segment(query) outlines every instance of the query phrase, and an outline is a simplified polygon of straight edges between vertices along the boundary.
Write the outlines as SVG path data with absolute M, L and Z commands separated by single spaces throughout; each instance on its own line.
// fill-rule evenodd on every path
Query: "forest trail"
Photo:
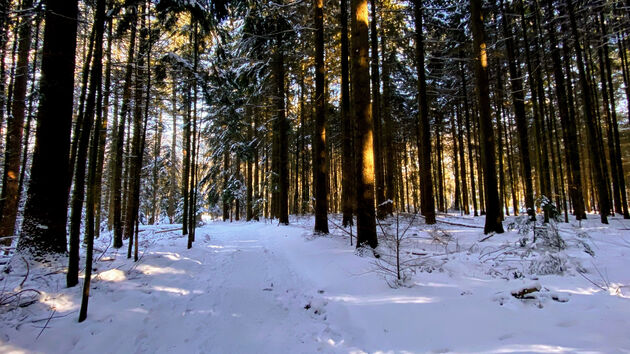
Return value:
M 533 283 L 532 278 L 508 279 L 495 275 L 504 264 L 479 263 L 479 254 L 503 247 L 505 238 L 517 235 L 496 236 L 484 243 L 484 250 L 464 251 L 480 237 L 480 230 L 468 228 L 450 231 L 460 239 L 446 254 L 426 259 L 408 287 L 392 289 L 378 272 L 374 257 L 357 257 L 347 238 L 340 235 L 314 237 L 308 221 L 295 220 L 291 227 L 268 223 L 214 222 L 197 229 L 197 239 L 192 249 L 186 249 L 186 238 L 169 225 L 147 226 L 140 240 L 141 259 L 136 264 L 125 257 L 125 249 L 103 251 L 109 240 L 99 239 L 101 259 L 96 263 L 88 317 L 85 323 L 76 323 L 81 287 L 64 288 L 65 274 L 48 276 L 46 283 L 31 283 L 27 286 L 46 290 L 34 305 L 3 314 L 0 330 L 0 352 L 23 353 L 266 353 L 460 352 L 615 351 L 629 348 L 630 305 L 626 288 L 619 288 L 620 294 L 609 294 L 598 289 L 578 275 L 546 276 L 536 280 L 544 287 L 534 300 L 518 300 L 509 295 L 511 290 Z M 597 234 L 592 238 L 599 251 L 609 256 L 602 268 L 611 279 L 620 279 L 626 285 L 627 246 L 610 246 Z M 444 246 L 435 244 L 430 250 L 444 250 Z M 35 268 L 29 281 L 37 279 Z M 551 300 L 558 295 L 564 302 Z

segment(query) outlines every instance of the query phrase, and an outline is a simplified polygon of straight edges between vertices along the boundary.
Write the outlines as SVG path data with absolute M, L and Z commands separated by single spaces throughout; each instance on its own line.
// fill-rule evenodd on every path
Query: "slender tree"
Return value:
M 315 129 L 313 149 L 313 175 L 315 199 L 315 222 L 314 231 L 317 233 L 327 234 L 329 232 L 328 227 L 327 213 L 328 209 L 328 189 L 326 178 L 328 171 L 328 161 L 326 141 L 325 88 L 324 41 L 323 10 L 323 0 L 314 0 L 315 43 L 315 73 L 316 77 L 315 82 L 316 87 L 315 98 Z
M 418 137 L 418 143 L 420 174 L 421 200 L 421 211 L 427 224 L 435 224 L 436 220 L 435 211 L 435 206 L 432 176 L 431 155 L 431 135 L 427 95 L 426 78 L 424 59 L 423 15 L 422 0 L 415 0 L 414 5 L 416 46 L 415 50 L 418 79 L 418 96 L 419 114 Z
M 340 0 L 341 45 L 341 115 L 343 128 L 342 159 L 342 200 L 343 226 L 345 227 L 353 225 L 353 214 L 355 195 L 355 187 L 354 182 L 356 173 L 355 168 L 353 143 L 354 131 L 350 108 L 349 71 L 349 64 L 348 60 L 349 52 L 347 14 L 347 4 L 348 0 Z
M 20 160 L 22 148 L 22 141 L 26 104 L 26 95 L 28 80 L 29 55 L 31 44 L 32 10 L 32 0 L 23 0 L 21 7 L 23 15 L 20 21 L 18 33 L 18 55 L 13 86 L 13 94 L 12 109 L 7 121 L 6 146 L 4 164 L 2 190 L 0 201 L 0 237 L 14 235 L 20 192 L 19 188 Z M 6 245 L 10 245 L 11 237 L 1 240 Z

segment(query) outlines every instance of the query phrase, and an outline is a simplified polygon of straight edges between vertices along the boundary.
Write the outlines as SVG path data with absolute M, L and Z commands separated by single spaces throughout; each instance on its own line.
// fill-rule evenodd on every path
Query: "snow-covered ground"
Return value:
M 402 239 L 403 281 L 396 281 L 391 255 L 396 254 L 383 238 L 379 260 L 371 254 L 357 256 L 347 233 L 331 224 L 332 236 L 312 236 L 312 218 L 292 218 L 292 226 L 280 226 L 270 223 L 212 222 L 198 229 L 194 248 L 186 250 L 186 240 L 171 225 L 147 226 L 141 234 L 141 259 L 136 263 L 126 258 L 126 251 L 108 248 L 109 234 L 97 241 L 95 271 L 87 321 L 77 324 L 81 287 L 65 288 L 64 262 L 44 266 L 29 262 L 28 275 L 25 260 L 18 256 L 10 260 L 10 271 L 0 274 L 0 353 L 254 353 L 383 352 L 630 352 L 630 221 L 612 217 L 609 226 L 599 224 L 594 216 L 582 224 L 558 224 L 564 246 L 541 236 L 533 243 L 533 230 L 528 232 L 511 217 L 503 225 L 511 224 L 517 229 L 487 238 L 482 234 L 483 217 L 440 216 L 437 226 L 427 226 L 408 215 L 399 218 L 399 236 L 413 218 L 413 224 Z M 390 219 L 382 228 L 390 239 L 395 235 L 396 219 Z

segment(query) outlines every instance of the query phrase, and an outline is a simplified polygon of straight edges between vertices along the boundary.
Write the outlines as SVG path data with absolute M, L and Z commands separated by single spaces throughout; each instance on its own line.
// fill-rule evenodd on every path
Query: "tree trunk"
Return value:
M 50 1 L 46 2 L 46 14 L 41 78 L 40 83 L 40 101 L 37 119 L 36 141 L 30 180 L 24 214 L 24 220 L 18 250 L 29 251 L 35 254 L 62 253 L 66 252 L 66 223 L 67 219 L 69 167 L 68 163 L 72 114 L 78 6 L 78 0 Z M 51 174 L 50 171 L 59 171 Z
M 515 53 L 517 51 L 515 47 L 512 30 L 507 18 L 506 10 L 503 5 L 503 1 L 501 1 L 502 15 L 502 25 L 505 42 L 508 64 L 516 125 L 518 136 L 518 140 L 521 164 L 521 171 L 525 186 L 525 206 L 528 214 L 533 220 L 535 216 L 534 194 L 533 190 L 531 166 L 530 151 L 530 146 L 528 130 L 528 124 L 525 110 L 524 89 L 522 81 L 522 75 L 519 69 Z
M 479 112 L 481 163 L 484 173 L 484 182 L 486 213 L 486 217 L 484 229 L 484 233 L 496 232 L 497 233 L 503 233 L 503 228 L 500 215 L 500 208 L 496 177 L 495 154 L 495 142 L 490 109 L 488 81 L 488 61 L 486 49 L 486 37 L 483 25 L 483 17 L 482 13 L 481 0 L 470 0 L 471 22 L 471 29 L 473 36 L 473 41 L 475 57 L 475 75 L 477 83 L 477 91 L 479 102 Z
M 373 126 L 370 103 L 370 77 L 368 65 L 369 61 L 368 19 L 367 0 L 351 0 L 351 26 L 352 30 L 351 43 L 351 63 L 352 97 L 354 121 L 357 128 L 356 133 L 355 144 L 357 203 L 357 248 L 368 245 L 373 248 L 377 247 L 374 195 L 374 165 L 373 142 Z
M 136 63 L 135 89 L 133 123 L 133 133 L 131 143 L 131 153 L 128 158 L 129 162 L 129 192 L 127 196 L 126 212 L 124 228 L 124 237 L 129 239 L 129 245 L 133 244 L 134 228 L 139 208 L 139 203 L 137 191 L 139 192 L 141 169 L 141 148 L 143 132 L 143 104 L 145 97 L 145 86 L 147 73 L 145 67 L 145 56 L 148 52 L 148 42 L 147 38 L 148 34 L 143 11 L 141 11 L 140 21 L 141 20 L 138 57 Z M 126 257 L 131 258 L 130 251 Z M 145 6 L 143 3 L 143 10 Z
M 415 33 L 416 45 L 415 51 L 416 61 L 416 68 L 418 76 L 418 96 L 419 114 L 418 137 L 418 145 L 420 173 L 420 185 L 421 189 L 420 202 L 421 212 L 424 217 L 427 224 L 435 224 L 435 205 L 433 191 L 433 183 L 431 173 L 432 169 L 431 164 L 431 149 L 430 122 L 428 114 L 428 106 L 424 58 L 423 17 L 423 5 L 421 0 L 416 0 L 414 3 Z
M 102 121 L 99 129 L 98 158 L 95 178 L 97 182 L 95 194 L 97 199 L 95 208 L 96 210 L 94 235 L 97 239 L 100 235 L 102 208 L 102 183 L 106 144 L 109 109 L 109 103 L 111 92 L 111 76 L 112 58 L 111 58 L 113 35 L 113 21 L 110 19 L 107 26 L 108 37 L 106 53 L 107 63 L 105 70 L 105 78 L 102 109 Z
M 2 191 L 0 199 L 0 236 L 13 236 L 14 232 L 20 193 L 19 186 L 20 162 L 25 111 L 26 94 L 28 81 L 29 54 L 31 45 L 31 15 L 32 0 L 23 0 L 21 8 L 24 14 L 20 22 L 19 33 L 18 54 L 13 91 L 12 113 L 7 121 L 6 145 L 2 185 Z M 1 240 L 1 244 L 10 245 L 12 241 L 11 237 Z M 5 92 L 0 92 L 1 96 Z
M 478 210 L 476 196 L 476 186 L 474 173 L 473 146 L 471 129 L 470 114 L 470 110 L 468 100 L 468 95 L 467 82 L 463 65 L 460 61 L 459 67 L 462 84 L 462 94 L 464 106 L 464 111 L 466 131 L 466 137 L 468 148 L 468 157 L 470 173 L 471 191 L 471 199 L 473 206 L 473 216 L 478 216 Z M 464 148 L 462 143 L 462 149 Z
M 284 50 L 280 32 L 276 39 L 276 53 L 274 63 L 274 75 L 276 82 L 276 94 L 275 98 L 276 116 L 274 123 L 274 135 L 277 139 L 278 148 L 277 161 L 278 186 L 277 191 L 277 214 L 280 224 L 289 225 L 288 210 L 288 189 L 289 185 L 288 174 L 288 122 L 286 118 L 285 106 L 284 59 Z
M 231 197 L 225 193 L 228 189 L 229 178 L 230 154 L 228 146 L 224 146 L 223 167 L 223 187 L 224 191 L 222 199 L 222 203 L 223 211 L 222 219 L 224 222 L 230 219 L 230 213 Z
M 253 190 L 254 181 L 253 180 L 253 175 L 252 164 L 256 164 L 257 162 L 254 158 L 253 150 L 255 149 L 254 133 L 253 120 L 253 115 L 251 111 L 251 106 L 248 105 L 246 108 L 246 117 L 248 120 L 247 134 L 247 138 L 249 143 L 249 149 L 246 161 L 246 190 L 246 221 L 251 221 L 253 217 L 253 206 L 252 201 L 255 194 Z M 297 194 L 297 188 L 296 191 Z
M 172 125 L 171 156 L 171 164 L 169 174 L 169 193 L 167 213 L 171 224 L 175 222 L 177 186 L 177 117 L 178 113 L 177 102 L 177 83 L 175 70 L 173 68 L 172 77 L 172 103 L 172 118 L 173 122 Z
M 89 89 L 86 99 L 85 110 L 80 129 L 80 135 L 76 155 L 77 160 L 75 165 L 74 182 L 74 188 L 71 203 L 70 238 L 70 242 L 69 263 L 67 277 L 67 286 L 72 287 L 78 283 L 79 263 L 80 232 L 85 191 L 85 176 L 88 154 L 88 148 L 93 125 L 95 112 L 101 108 L 100 102 L 97 104 L 97 94 L 101 91 L 104 24 L 105 19 L 104 0 L 99 0 L 99 8 L 95 15 L 93 43 L 94 50 L 93 57 L 94 61 L 90 71 Z M 93 213 L 92 215 L 91 224 L 87 223 L 88 227 L 92 228 L 88 230 L 93 240 Z M 102 112 L 98 112 L 99 118 Z M 92 165 L 96 162 L 92 160 Z M 86 240 L 88 236 L 86 233 Z
M 556 33 L 557 27 L 556 20 L 553 16 L 553 5 L 551 0 L 547 0 L 546 16 L 547 32 L 551 48 L 551 55 L 556 93 L 560 118 L 563 129 L 563 139 L 565 143 L 565 157 L 568 165 L 567 176 L 570 197 L 577 220 L 583 219 L 585 215 L 582 188 L 580 162 L 579 152 L 577 142 L 577 134 L 575 116 L 570 113 L 565 86 L 565 81 L 562 66 L 560 52 L 556 38 Z
M 132 74 L 135 58 L 136 22 L 137 20 L 136 9 L 132 7 L 133 15 L 131 23 L 129 46 L 125 71 L 125 77 L 123 87 L 123 97 L 120 111 L 115 143 L 115 160 L 113 176 L 113 187 L 112 185 L 114 207 L 113 207 L 114 240 L 113 244 L 114 248 L 119 248 L 123 246 L 122 200 L 123 200 L 122 190 L 124 157 L 124 142 L 127 116 L 130 110 L 129 106 L 131 97 Z
M 350 108 L 349 69 L 348 54 L 349 56 L 347 13 L 347 4 L 348 0 L 340 0 L 341 42 L 341 104 L 342 134 L 342 204 L 343 219 L 342 223 L 344 227 L 353 225 L 353 209 L 355 197 L 355 189 L 354 180 L 356 179 L 354 154 L 353 147 L 353 139 L 354 135 L 353 122 L 351 115 Z
M 460 172 L 461 188 L 462 200 L 462 204 L 465 215 L 470 215 L 470 210 L 468 196 L 467 178 L 466 169 L 464 146 L 464 139 L 463 141 L 464 133 L 462 127 L 462 120 L 460 106 L 458 105 L 456 113 L 457 115 L 457 143 L 459 150 Z
M 583 52 L 580 43 L 580 38 L 573 9 L 572 0 L 566 0 L 567 9 L 569 16 L 572 33 L 575 41 L 574 45 L 577 58 L 577 65 L 580 83 L 582 90 L 583 108 L 586 121 L 586 130 L 591 160 L 593 166 L 595 182 L 599 198 L 600 216 L 602 223 L 607 224 L 608 222 L 607 217 L 609 213 L 610 207 L 601 161 L 604 156 L 597 141 L 596 124 L 593 114 L 593 107 L 590 94 L 591 90 L 590 85 L 587 79 L 584 65 Z
M 379 64 L 378 43 L 376 5 L 376 0 L 370 0 L 370 6 L 372 10 L 370 29 L 371 59 L 370 57 L 371 69 L 372 105 L 373 136 L 374 163 L 375 181 L 375 192 L 377 209 L 376 214 L 378 219 L 384 219 L 387 215 L 387 207 L 385 203 L 384 186 L 383 161 L 381 138 L 381 124 L 380 111 L 381 107 L 380 92 L 380 81 Z
M 87 316 L 88 302 L 91 284 L 91 278 L 95 219 L 94 221 L 97 195 L 95 194 L 97 190 L 96 186 L 100 183 L 96 178 L 99 143 L 101 135 L 100 132 L 100 126 L 102 123 L 102 87 L 101 89 L 102 75 L 103 38 L 105 22 L 105 0 L 97 0 L 96 6 L 94 27 L 96 27 L 95 36 L 95 44 L 94 63 L 90 77 L 90 93 L 87 100 L 85 122 L 92 120 L 96 110 L 97 117 L 94 131 L 91 143 L 89 157 L 89 167 L 87 189 L 86 217 L 87 231 L 85 237 L 87 241 L 85 279 L 83 286 L 81 307 L 79 317 L 79 322 L 84 321 Z M 94 92 L 97 96 L 96 104 L 94 107 Z
M 607 86 L 610 93 L 611 101 L 611 109 L 612 115 L 611 120 L 614 138 L 615 160 L 610 162 L 612 164 L 616 164 L 619 184 L 619 192 L 621 197 L 622 211 L 624 219 L 630 219 L 630 214 L 628 208 L 628 202 L 626 193 L 625 176 L 622 160 L 619 131 L 616 110 L 616 104 L 612 79 L 611 62 L 609 54 L 608 40 L 606 40 L 603 46 L 606 70 L 607 72 Z M 607 32 L 604 19 L 601 20 L 603 34 L 607 36 Z
M 328 204 L 328 187 L 326 182 L 326 178 L 328 174 L 328 158 L 326 140 L 325 92 L 324 39 L 323 14 L 323 0 L 314 0 L 315 42 L 315 83 L 316 87 L 315 98 L 315 126 L 313 150 L 313 174 L 315 201 L 315 221 L 314 232 L 324 234 L 329 233 L 327 216 Z
M 385 158 L 385 198 L 387 202 L 385 208 L 386 215 L 393 215 L 394 203 L 396 193 L 395 186 L 396 167 L 395 166 L 396 160 L 392 157 L 396 156 L 396 151 L 393 139 L 393 129 L 392 115 L 390 103 L 392 98 L 392 92 L 393 90 L 390 76 L 391 72 L 392 54 L 386 45 L 388 35 L 383 24 L 383 18 L 381 15 L 381 28 L 383 28 L 381 35 L 381 55 L 383 59 L 382 64 L 383 76 L 383 102 L 381 115 L 383 119 L 384 127 L 383 125 L 382 153 Z

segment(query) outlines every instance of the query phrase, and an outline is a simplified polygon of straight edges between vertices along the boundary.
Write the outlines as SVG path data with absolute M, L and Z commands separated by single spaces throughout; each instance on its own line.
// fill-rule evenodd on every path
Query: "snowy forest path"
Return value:
M 79 324 L 77 318 L 81 287 L 65 288 L 65 273 L 50 273 L 50 267 L 33 268 L 26 287 L 42 290 L 35 304 L 0 314 L 0 352 L 35 353 L 225 353 L 472 352 L 596 351 L 617 352 L 630 346 L 627 328 L 630 316 L 627 280 L 628 248 L 612 243 L 625 242 L 626 238 L 613 239 L 603 232 L 589 237 L 597 253 L 607 256 L 596 259 L 576 248 L 583 264 L 606 261 L 599 268 L 619 293 L 601 291 L 577 274 L 541 276 L 536 282 L 543 286 L 539 296 L 531 300 L 514 299 L 510 292 L 533 283 L 531 276 L 509 279 L 495 275 L 498 269 L 479 260 L 483 251 L 467 251 L 480 237 L 481 231 L 464 227 L 457 233 L 462 246 L 452 245 L 450 253 L 425 258 L 410 287 L 389 288 L 372 256 L 358 257 L 345 235 L 314 236 L 309 219 L 295 219 L 290 226 L 259 222 L 211 222 L 197 229 L 197 239 L 191 249 L 186 248 L 187 239 L 171 225 L 143 226 L 140 239 L 141 256 L 138 262 L 125 258 L 126 249 L 106 249 L 110 240 L 105 236 L 99 239 L 87 321 Z M 499 250 L 507 241 L 501 236 L 488 240 L 484 247 Z M 596 269 L 592 269 L 586 276 L 598 282 Z M 15 281 L 21 281 L 20 270 L 15 268 Z M 513 231 L 511 242 L 517 242 L 518 234 Z
M 139 313 L 140 325 L 136 321 L 123 323 L 131 337 L 118 339 L 114 345 L 102 342 L 106 351 L 117 352 L 135 348 L 138 353 L 162 353 L 183 352 L 206 353 L 254 353 L 311 352 L 316 348 L 328 352 L 335 349 L 325 337 L 333 332 L 319 316 L 312 316 L 304 307 L 309 304 L 309 298 L 304 296 L 304 289 L 309 287 L 288 267 L 287 262 L 274 246 L 281 246 L 272 239 L 286 235 L 283 231 L 298 232 L 302 229 L 282 228 L 269 224 L 263 227 L 259 224 L 237 223 L 213 223 L 197 230 L 197 241 L 189 251 L 183 248 L 185 238 L 173 236 L 167 248 L 164 242 L 149 247 L 138 265 L 128 270 L 125 289 L 114 295 L 116 304 L 124 303 L 127 311 Z M 98 319 L 98 301 L 93 301 L 91 317 L 99 325 L 110 318 Z M 78 345 L 78 352 L 89 349 Z M 96 289 L 95 300 L 101 295 Z

